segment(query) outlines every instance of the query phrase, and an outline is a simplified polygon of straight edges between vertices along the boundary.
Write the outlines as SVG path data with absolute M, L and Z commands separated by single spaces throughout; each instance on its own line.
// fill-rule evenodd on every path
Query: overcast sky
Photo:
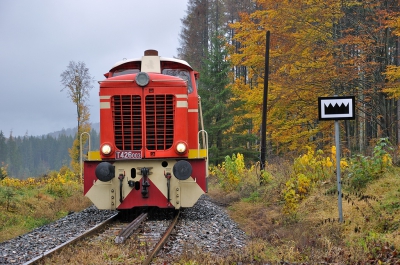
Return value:
M 104 79 L 104 75 L 118 60 L 141 57 L 145 49 L 156 49 L 162 57 L 176 57 L 179 44 L 179 34 L 181 30 L 181 20 L 186 14 L 188 0 L 118 0 L 114 1 L 98 0 L 0 0 L 0 129 L 7 138 L 12 130 L 13 136 L 33 135 L 38 136 L 63 129 L 74 128 L 77 124 L 76 107 L 68 97 L 66 90 L 62 91 L 60 74 L 66 69 L 70 61 L 84 62 L 96 81 L 90 95 L 91 123 L 99 122 L 98 81 Z

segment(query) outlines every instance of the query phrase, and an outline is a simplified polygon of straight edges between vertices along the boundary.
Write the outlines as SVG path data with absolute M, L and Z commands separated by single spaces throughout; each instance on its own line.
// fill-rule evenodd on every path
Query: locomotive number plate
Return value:
M 116 159 L 140 159 L 142 158 L 142 154 L 141 151 L 116 151 Z

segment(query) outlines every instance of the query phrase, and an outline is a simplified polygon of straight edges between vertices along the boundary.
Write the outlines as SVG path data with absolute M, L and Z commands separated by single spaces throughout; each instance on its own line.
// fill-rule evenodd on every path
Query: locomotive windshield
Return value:
M 184 69 L 171 69 L 167 68 L 162 70 L 162 74 L 167 75 L 178 77 L 186 81 L 187 83 L 188 88 L 188 92 L 189 94 L 193 92 L 193 90 L 190 73 L 188 70 Z M 138 69 L 131 69 L 124 68 L 120 69 L 116 69 L 114 72 L 113 70 L 112 76 L 119 76 L 123 75 L 139 73 L 141 71 Z
M 119 69 L 114 71 L 113 76 L 117 76 L 129 74 L 139 73 L 140 72 L 139 69 Z
M 163 69 L 162 72 L 162 74 L 167 75 L 178 77 L 186 81 L 188 86 L 188 93 L 192 93 L 193 90 L 191 80 L 189 71 L 184 69 Z

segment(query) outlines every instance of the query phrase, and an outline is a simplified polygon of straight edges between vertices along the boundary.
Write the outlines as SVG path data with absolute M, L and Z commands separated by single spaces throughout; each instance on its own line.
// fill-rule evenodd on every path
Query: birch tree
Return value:
M 69 97 L 76 107 L 77 121 L 77 133 L 76 138 L 72 147 L 69 151 L 71 159 L 71 165 L 73 170 L 78 174 L 80 167 L 79 161 L 80 155 L 80 150 L 81 150 L 79 137 L 84 132 L 90 133 L 90 125 L 89 121 L 90 115 L 87 101 L 89 98 L 89 93 L 93 86 L 94 78 L 90 75 L 89 71 L 84 62 L 78 62 L 70 61 L 65 71 L 61 73 L 61 82 L 63 86 L 62 91 L 66 90 Z

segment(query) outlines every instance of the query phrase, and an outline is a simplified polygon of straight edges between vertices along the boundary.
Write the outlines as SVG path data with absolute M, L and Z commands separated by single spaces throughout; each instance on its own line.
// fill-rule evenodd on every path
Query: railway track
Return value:
M 133 240 L 139 241 L 138 246 L 145 246 L 147 257 L 142 263 L 148 265 L 162 248 L 167 241 L 170 235 L 177 223 L 179 218 L 179 211 L 175 216 L 168 226 L 164 231 L 158 231 L 154 232 L 150 225 L 146 229 L 146 224 L 147 212 L 140 215 L 128 225 L 123 225 L 117 222 L 117 213 L 88 231 L 40 255 L 23 264 L 47 264 L 49 259 L 57 253 L 66 248 L 71 247 L 79 241 L 81 241 L 97 235 L 100 241 L 105 237 L 114 237 L 116 232 L 119 231 L 118 235 L 114 239 L 114 243 L 123 245 L 128 238 L 136 231 L 140 230 L 139 227 L 142 227 L 142 231 L 137 233 L 136 234 Z M 108 230 L 104 231 L 108 225 L 109 226 Z M 165 225 L 161 225 L 162 228 Z
M 167 229 L 164 234 L 160 239 L 151 252 L 148 256 L 146 260 L 141 264 L 145 265 L 150 264 L 151 261 L 157 254 L 165 244 L 173 230 L 176 225 L 178 221 L 180 212 L 178 212 Z
M 100 227 L 100 223 L 116 214 L 116 211 L 100 211 L 91 206 L 80 212 L 72 213 L 54 222 L 35 229 L 28 233 L 0 243 L 0 264 L 32 264 L 32 260 L 36 258 L 35 264 L 142 264 L 151 252 L 161 236 L 168 228 L 173 218 L 173 212 L 162 213 L 158 211 L 150 212 L 147 219 L 123 244 L 119 244 L 114 241 L 122 229 L 129 224 L 118 220 L 111 222 L 103 228 L 101 232 L 93 232 L 93 236 L 86 237 L 60 248 L 60 246 L 95 226 Z M 204 263 L 204 254 L 212 256 L 212 263 L 218 263 L 232 257 L 241 252 L 247 243 L 248 237 L 226 213 L 223 209 L 213 203 L 208 197 L 204 196 L 191 208 L 180 210 L 179 220 L 169 240 L 152 261 L 156 264 L 180 264 L 195 260 L 199 257 L 198 263 Z M 58 249 L 55 255 L 42 255 L 54 249 Z M 127 216 L 127 218 L 133 218 L 137 216 Z M 41 259 L 36 259 L 40 255 Z
M 45 252 L 41 255 L 34 258 L 25 263 L 24 264 L 24 265 L 37 264 L 41 261 L 45 259 L 47 257 L 52 255 L 56 253 L 67 246 L 68 246 L 78 241 L 88 237 L 94 234 L 103 229 L 104 229 L 104 227 L 113 222 L 116 220 L 118 214 L 114 215 L 97 225 L 91 229 L 80 235 L 71 239 L 64 243 L 50 250 Z

